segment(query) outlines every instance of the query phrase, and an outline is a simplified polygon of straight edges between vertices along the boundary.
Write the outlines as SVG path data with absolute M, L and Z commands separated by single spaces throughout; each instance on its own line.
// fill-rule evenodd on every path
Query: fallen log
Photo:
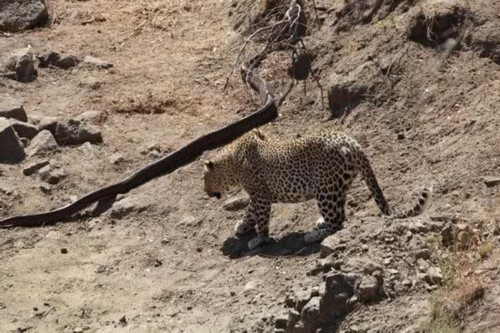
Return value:
M 194 161 L 206 151 L 220 147 L 232 141 L 243 134 L 257 127 L 268 123 L 277 118 L 277 108 L 273 94 L 269 90 L 266 81 L 259 77 L 254 68 L 261 61 L 262 55 L 242 66 L 241 73 L 242 80 L 260 95 L 263 106 L 255 112 L 220 129 L 202 136 L 197 139 L 142 168 L 132 175 L 122 181 L 99 189 L 89 193 L 70 204 L 47 212 L 15 216 L 0 221 L 0 227 L 37 227 L 65 220 L 94 203 L 125 193 L 146 183 L 153 179 L 170 173 L 181 167 Z

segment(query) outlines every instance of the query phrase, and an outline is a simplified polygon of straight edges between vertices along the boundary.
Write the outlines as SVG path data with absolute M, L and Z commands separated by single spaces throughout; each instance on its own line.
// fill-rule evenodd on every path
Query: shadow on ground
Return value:
M 221 248 L 223 255 L 227 256 L 231 259 L 235 259 L 247 256 L 254 256 L 256 255 L 266 257 L 283 257 L 306 256 L 319 252 L 320 247 L 320 243 L 308 244 L 304 243 L 304 237 L 305 233 L 289 233 L 281 237 L 275 237 L 268 243 L 256 249 L 249 251 L 247 245 L 249 240 L 257 236 L 254 230 L 253 232 L 237 237 L 232 237 L 225 240 Z

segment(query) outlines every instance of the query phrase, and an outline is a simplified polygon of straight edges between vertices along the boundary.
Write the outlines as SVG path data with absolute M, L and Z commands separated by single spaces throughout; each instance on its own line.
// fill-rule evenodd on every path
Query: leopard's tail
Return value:
M 413 207 L 404 211 L 396 213 L 393 213 L 383 194 L 383 193 L 377 181 L 376 177 L 369 161 L 365 154 L 361 154 L 361 162 L 360 167 L 362 175 L 366 183 L 372 194 L 377 205 L 384 215 L 391 216 L 395 218 L 406 218 L 419 215 L 424 212 L 429 203 L 432 193 L 432 188 L 425 188 L 419 195 L 416 202 Z

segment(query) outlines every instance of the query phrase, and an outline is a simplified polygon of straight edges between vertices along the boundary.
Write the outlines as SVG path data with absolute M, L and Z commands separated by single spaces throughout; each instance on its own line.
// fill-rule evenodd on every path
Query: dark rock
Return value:
M 422 249 L 415 251 L 415 260 L 422 259 L 426 260 L 430 258 L 430 251 L 427 249 Z
M 37 127 L 31 124 L 14 119 L 11 119 L 10 122 L 12 127 L 16 132 L 19 137 L 28 139 L 29 140 L 33 139 L 38 133 L 39 132 Z
M 35 56 L 39 61 L 39 67 L 43 68 L 48 67 L 58 67 L 64 69 L 68 69 L 77 66 L 81 61 L 78 57 L 71 55 L 66 55 L 51 51 L 52 52 L 48 52 Z
M 48 184 L 41 184 L 40 187 L 39 187 L 41 191 L 45 194 L 51 194 L 52 190 L 52 186 Z
M 286 330 L 288 332 L 290 332 L 300 320 L 300 318 L 301 314 L 297 311 L 294 309 L 290 309 L 288 313 L 288 318 Z
M 61 248 L 60 251 L 62 254 L 67 254 L 68 252 L 67 248 Z
M 38 172 L 39 175 L 41 180 L 49 184 L 53 185 L 58 184 L 61 180 L 67 176 L 67 175 L 63 168 L 54 165 L 49 163 L 49 164 L 41 168 Z
M 454 224 L 452 222 L 448 222 L 443 228 L 441 232 L 441 234 L 442 244 L 447 247 L 453 244 L 455 239 L 455 234 L 456 232 Z
M 301 313 L 301 320 L 304 326 L 305 332 L 316 332 L 316 330 L 320 325 L 320 305 L 321 297 L 313 297 L 304 307 Z
M 23 146 L 16 133 L 12 127 L 9 120 L 5 118 L 0 118 L 0 163 L 15 163 L 19 162 L 24 159 L 25 155 Z
M 27 116 L 23 106 L 12 100 L 2 100 L 4 99 L 0 100 L 0 117 L 2 117 L 10 119 L 15 119 L 20 121 L 27 122 Z
M 33 139 L 27 149 L 27 155 L 31 157 L 37 155 L 44 155 L 50 152 L 57 151 L 58 147 L 57 143 L 53 136 L 48 130 L 43 130 L 37 134 Z
M 39 161 L 31 163 L 28 165 L 23 169 L 23 173 L 25 176 L 29 176 L 35 173 L 42 168 L 49 164 L 49 161 L 47 160 L 41 160 L 43 161 Z
M 250 198 L 248 197 L 236 197 L 238 198 L 233 198 L 229 199 L 224 203 L 223 208 L 228 211 L 236 211 L 241 210 L 247 207 L 250 202 Z
M 47 7 L 44 0 L 0 0 L 0 31 L 5 31 L 14 32 L 29 29 L 43 25 L 47 22 L 48 14 Z
M 500 185 L 500 177 L 484 177 L 483 180 L 484 184 L 488 187 L 493 187 L 499 185 Z
M 92 56 L 85 56 L 83 63 L 92 66 L 94 66 L 101 69 L 107 69 L 113 67 L 113 64 L 107 61 L 96 58 Z
M 301 312 L 304 306 L 308 303 L 312 296 L 311 294 L 311 290 L 310 289 L 302 290 L 304 289 L 299 289 L 294 292 L 294 307 L 297 311 Z
M 98 129 L 75 120 L 70 120 L 66 122 L 57 122 L 56 128 L 54 136 L 57 142 L 61 145 L 76 145 L 81 144 L 86 142 L 95 143 L 102 143 L 102 137 L 101 133 Z
M 19 49 L 12 52 L 10 56 L 5 65 L 6 69 L 15 73 L 15 79 L 20 82 L 26 83 L 35 80 L 37 74 L 35 70 L 33 59 L 33 55 L 30 47 Z
M 288 314 L 282 314 L 284 315 L 277 316 L 275 319 L 275 328 L 280 329 L 286 329 L 288 320 Z
M 341 273 L 333 273 L 326 276 L 325 285 L 325 292 L 320 301 L 320 321 L 323 323 L 327 323 L 337 318 L 344 316 L 349 310 L 346 305 L 346 303 L 354 294 L 355 287 L 357 276 L 355 275 L 349 275 Z
M 363 277 L 359 286 L 359 295 L 362 302 L 369 302 L 374 301 L 378 299 L 380 285 L 376 277 L 372 276 Z

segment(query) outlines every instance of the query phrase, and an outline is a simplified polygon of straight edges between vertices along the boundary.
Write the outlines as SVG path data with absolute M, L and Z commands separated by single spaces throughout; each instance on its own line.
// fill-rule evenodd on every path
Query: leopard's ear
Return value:
M 213 170 L 214 166 L 213 162 L 208 160 L 205 160 L 204 163 L 206 170 L 210 171 Z

